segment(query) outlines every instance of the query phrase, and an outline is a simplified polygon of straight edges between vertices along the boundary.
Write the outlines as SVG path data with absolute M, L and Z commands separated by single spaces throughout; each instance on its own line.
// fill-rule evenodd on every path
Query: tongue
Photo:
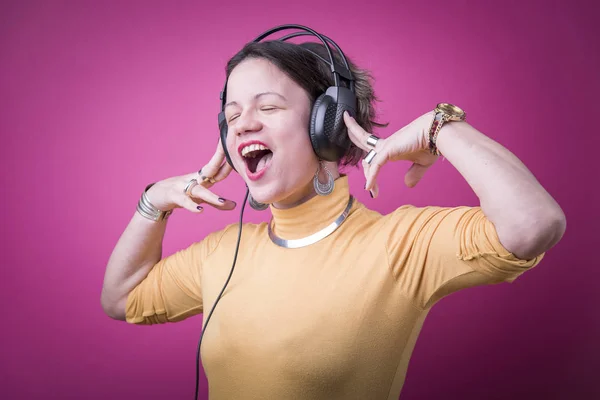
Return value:
M 269 152 L 263 156 L 259 161 L 256 168 L 256 172 L 257 172 L 265 168 L 267 164 L 271 159 L 273 154 L 272 152 Z

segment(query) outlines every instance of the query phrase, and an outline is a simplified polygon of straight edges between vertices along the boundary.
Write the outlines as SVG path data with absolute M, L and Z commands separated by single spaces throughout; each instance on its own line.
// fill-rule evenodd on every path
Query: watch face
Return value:
M 458 107 L 448 103 L 441 103 L 437 105 L 438 109 L 447 114 L 458 119 L 460 119 L 464 118 L 465 114 L 463 110 Z

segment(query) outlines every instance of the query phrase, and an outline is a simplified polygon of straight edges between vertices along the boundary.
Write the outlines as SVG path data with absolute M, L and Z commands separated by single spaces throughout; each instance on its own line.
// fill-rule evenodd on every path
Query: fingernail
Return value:
M 367 184 L 365 183 L 364 189 L 366 190 Z
M 349 115 L 350 114 L 346 111 L 344 111 L 343 115 L 344 113 L 344 116 L 348 117 Z
M 201 206 L 197 206 L 197 209 L 200 211 L 204 210 L 203 209 L 203 207 Z
M 217 200 L 221 203 L 225 203 L 227 201 L 223 198 L 220 198 Z

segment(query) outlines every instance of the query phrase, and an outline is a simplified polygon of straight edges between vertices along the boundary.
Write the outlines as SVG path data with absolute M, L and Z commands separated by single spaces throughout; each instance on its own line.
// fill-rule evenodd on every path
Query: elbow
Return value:
M 551 247 L 558 243 L 562 238 L 566 231 L 567 223 L 565 214 L 561 210 L 559 214 L 555 217 L 553 226 L 554 230 L 553 229 L 554 234 Z
M 125 303 L 127 299 L 115 302 L 107 300 L 106 296 L 102 295 L 100 300 L 102 309 L 107 316 L 115 320 L 124 321 L 126 320 Z
M 513 235 L 513 239 L 510 244 L 506 248 L 518 258 L 528 260 L 532 259 L 544 253 L 556 245 L 562 238 L 566 230 L 566 217 L 562 210 L 546 217 L 537 219 L 522 229 L 520 235 Z
M 561 240 L 565 233 L 567 224 L 566 217 L 563 211 L 559 207 L 559 209 L 550 214 L 550 216 L 545 218 L 546 223 L 539 224 L 542 226 L 540 234 L 541 240 L 540 246 L 544 247 L 544 251 L 548 250 L 556 245 Z

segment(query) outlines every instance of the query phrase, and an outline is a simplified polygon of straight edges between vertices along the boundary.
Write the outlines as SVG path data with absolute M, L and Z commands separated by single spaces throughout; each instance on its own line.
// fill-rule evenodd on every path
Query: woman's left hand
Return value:
M 387 138 L 380 138 L 375 145 L 376 154 L 369 165 L 363 158 L 363 167 L 366 180 L 365 189 L 370 190 L 373 197 L 377 197 L 378 193 L 377 176 L 382 166 L 390 161 L 408 160 L 413 163 L 407 172 L 404 181 L 409 188 L 414 187 L 421 179 L 429 167 L 440 157 L 432 154 L 429 149 L 428 131 L 435 113 L 431 111 L 416 119 Z M 353 143 L 368 153 L 374 148 L 367 144 L 367 139 L 371 134 L 363 129 L 348 113 L 344 111 L 344 120 L 347 127 L 349 136 Z

